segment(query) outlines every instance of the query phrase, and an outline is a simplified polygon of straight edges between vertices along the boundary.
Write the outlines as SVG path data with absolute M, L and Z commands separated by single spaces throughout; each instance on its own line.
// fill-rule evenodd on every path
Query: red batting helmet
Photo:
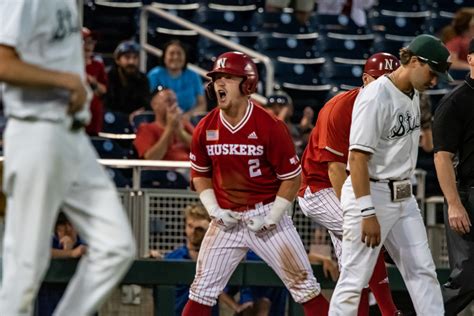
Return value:
M 214 81 L 214 75 L 221 73 L 228 74 L 245 78 L 240 85 L 240 90 L 244 95 L 249 95 L 255 92 L 258 81 L 258 74 L 256 66 L 249 56 L 240 52 L 228 52 L 220 55 L 215 62 L 212 70 L 206 75 L 212 78 L 211 85 Z M 214 92 L 208 90 L 210 93 Z
M 388 53 L 383 52 L 381 53 L 377 53 L 369 57 L 366 62 L 364 68 L 364 72 L 375 78 L 377 78 L 381 76 L 392 72 L 397 69 L 400 65 L 398 58 L 393 55 Z

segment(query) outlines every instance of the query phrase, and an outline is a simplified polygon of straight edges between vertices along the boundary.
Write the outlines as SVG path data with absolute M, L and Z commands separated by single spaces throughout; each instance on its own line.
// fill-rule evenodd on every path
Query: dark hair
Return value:
M 400 57 L 400 61 L 401 65 L 407 65 L 410 61 L 413 56 L 415 56 L 415 54 L 406 47 L 402 47 L 404 48 L 401 48 L 399 53 Z
M 70 222 L 66 216 L 64 212 L 60 211 L 57 218 L 55 226 L 56 227 L 60 225 L 65 225 L 69 223 L 71 223 Z
M 186 69 L 188 61 L 188 50 L 185 44 L 182 42 L 178 40 L 171 40 L 164 44 L 163 48 L 163 52 L 162 56 L 160 60 L 160 65 L 164 67 L 166 67 L 164 60 L 165 60 L 165 56 L 169 48 L 173 45 L 174 45 L 178 46 L 183 49 L 185 57 L 184 66 L 183 65 L 183 70 Z
M 462 10 L 457 11 L 450 25 L 449 25 L 442 29 L 441 34 L 442 41 L 445 43 L 449 42 L 453 38 L 460 35 L 464 32 L 470 28 L 470 22 L 474 16 L 474 14 L 469 11 L 460 9 Z

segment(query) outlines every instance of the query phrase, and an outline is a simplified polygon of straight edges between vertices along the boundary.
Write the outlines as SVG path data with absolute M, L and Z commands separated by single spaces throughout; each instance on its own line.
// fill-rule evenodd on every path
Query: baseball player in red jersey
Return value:
M 316 125 L 311 134 L 310 139 L 302 158 L 302 183 L 298 195 L 298 200 L 303 213 L 327 228 L 334 246 L 336 255 L 340 263 L 342 249 L 341 245 L 343 230 L 343 212 L 340 203 L 341 188 L 347 176 L 346 165 L 348 159 L 349 137 L 353 106 L 356 98 L 362 88 L 357 88 L 337 95 L 329 100 L 319 113 Z M 378 259 L 369 286 L 375 296 L 383 316 L 393 316 L 397 311 L 392 299 L 384 260 L 382 253 Z M 391 72 L 400 66 L 399 61 L 395 56 L 387 53 L 378 53 L 373 55 L 366 61 L 362 78 L 364 86 L 381 76 Z M 363 290 L 358 315 L 368 315 L 368 289 Z
M 208 76 L 213 79 L 208 87 L 208 94 L 217 99 L 218 107 L 209 113 L 198 125 L 194 131 L 190 154 L 193 184 L 203 204 L 213 219 L 204 239 L 199 254 L 195 279 L 190 289 L 189 299 L 182 314 L 188 316 L 211 315 L 211 309 L 238 264 L 250 249 L 263 259 L 280 277 L 296 302 L 302 303 L 306 315 L 328 315 L 328 302 L 320 293 L 320 287 L 314 276 L 303 244 L 290 218 L 286 213 L 299 188 L 301 167 L 290 136 L 285 124 L 248 99 L 255 90 L 258 80 L 256 66 L 247 55 L 236 52 L 228 52 L 219 56 Z

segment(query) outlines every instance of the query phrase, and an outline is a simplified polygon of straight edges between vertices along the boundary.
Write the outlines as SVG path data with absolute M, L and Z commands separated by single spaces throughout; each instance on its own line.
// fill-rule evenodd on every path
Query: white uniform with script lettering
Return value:
M 415 168 L 420 132 L 420 117 L 419 94 L 416 90 L 412 96 L 406 95 L 396 88 L 389 78 L 384 76 L 369 85 L 361 91 L 356 100 L 353 111 L 349 149 L 362 151 L 372 154 L 368 164 L 369 175 L 371 179 L 370 188 L 377 218 L 381 228 L 381 242 L 377 248 L 368 248 L 361 240 L 361 224 L 362 216 L 356 201 L 350 177 L 348 177 L 342 189 L 341 203 L 343 208 L 343 216 L 342 271 L 330 304 L 330 315 L 347 316 L 356 315 L 362 288 L 369 282 L 380 248 L 384 245 L 399 269 L 412 299 L 417 315 L 444 315 L 441 292 L 427 238 L 425 227 L 416 201 L 413 195 L 399 202 L 392 202 L 388 180 L 400 180 L 410 178 Z
M 0 316 L 31 316 L 34 299 L 49 264 L 51 249 L 51 238 L 55 221 L 60 208 L 62 209 L 88 246 L 87 253 L 82 257 L 76 272 L 56 310 L 54 315 L 93 315 L 125 273 L 133 260 L 135 249 L 131 229 L 113 184 L 102 167 L 97 163 L 97 156 L 83 128 L 71 128 L 73 119 L 67 112 L 70 92 L 61 89 L 35 88 L 4 83 L 3 100 L 8 121 L 4 136 L 4 191 L 8 200 L 3 255 L 3 280 L 0 292 Z M 76 0 L 0 0 L 0 43 L 5 51 L 13 48 L 23 62 L 48 70 L 73 73 L 85 78 L 85 70 L 79 21 Z M 88 114 L 88 109 L 86 105 L 75 119 L 86 123 Z

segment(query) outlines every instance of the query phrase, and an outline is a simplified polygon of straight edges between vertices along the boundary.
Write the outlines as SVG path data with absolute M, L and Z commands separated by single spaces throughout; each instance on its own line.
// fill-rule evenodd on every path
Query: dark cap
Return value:
M 470 42 L 469 47 L 468 54 L 474 53 L 474 38 L 472 38 Z
M 139 54 L 140 50 L 140 48 L 139 44 L 133 41 L 124 41 L 126 42 L 121 42 L 117 47 L 114 52 L 114 57 L 117 58 L 121 57 L 123 55 L 128 53 L 132 53 Z
M 441 40 L 431 35 L 424 34 L 418 36 L 409 44 L 408 49 L 423 62 L 428 64 L 433 72 L 435 72 L 441 80 L 450 82 L 454 79 L 449 75 L 448 71 L 451 65 L 450 54 L 448 50 L 441 41 Z

